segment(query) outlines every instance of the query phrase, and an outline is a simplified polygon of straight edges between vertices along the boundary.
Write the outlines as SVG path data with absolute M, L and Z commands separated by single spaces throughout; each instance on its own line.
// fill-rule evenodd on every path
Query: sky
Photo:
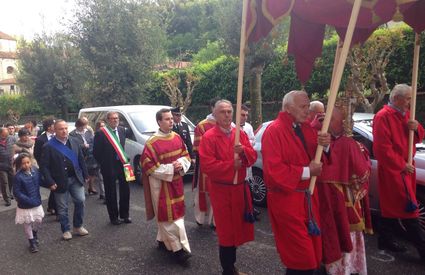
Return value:
M 41 34 L 44 30 L 48 35 L 65 29 L 63 23 L 69 22 L 72 17 L 73 11 L 75 4 L 75 0 L 1 0 L 0 3 L 1 10 L 0 23 L 0 31 L 10 35 L 19 37 L 23 36 L 27 40 L 33 39 L 36 34 Z

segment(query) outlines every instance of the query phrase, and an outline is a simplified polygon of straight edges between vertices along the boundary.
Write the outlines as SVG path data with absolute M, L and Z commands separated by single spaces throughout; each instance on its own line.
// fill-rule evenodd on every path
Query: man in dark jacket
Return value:
M 54 125 L 55 135 L 43 147 L 40 167 L 47 185 L 55 194 L 55 198 L 59 220 L 63 234 L 64 241 L 72 238 L 68 216 L 68 200 L 70 195 L 73 199 L 74 205 L 73 225 L 75 234 L 82 236 L 87 235 L 88 231 L 83 227 L 84 207 L 85 196 L 84 189 L 84 184 L 88 177 L 87 169 L 85 164 L 83 155 L 79 144 L 73 139 L 68 137 L 68 126 L 64 120 L 57 120 Z
M 183 140 L 186 146 L 190 156 L 193 161 L 195 157 L 193 153 L 193 147 L 189 129 L 188 124 L 182 121 L 181 116 L 182 118 L 182 114 L 179 106 L 171 109 L 172 114 L 174 123 L 173 126 L 172 130 L 176 133 L 180 135 L 180 136 Z
M 132 223 L 131 219 L 129 216 L 129 210 L 130 190 L 124 174 L 124 167 L 114 146 L 108 138 L 107 134 L 101 129 L 96 132 L 94 139 L 93 154 L 96 160 L 100 165 L 104 183 L 106 204 L 110 220 L 113 225 L 118 225 L 122 223 Z M 111 133 L 116 141 L 121 145 L 119 149 L 124 150 L 126 136 L 124 128 L 119 126 L 119 116 L 117 112 L 112 111 L 107 113 L 106 117 L 106 121 L 108 129 L 107 133 Z M 119 208 L 117 204 L 117 196 L 116 187 L 117 183 L 119 187 Z
M 13 179 L 13 170 L 12 166 L 13 152 L 13 145 L 14 143 L 12 137 L 10 136 L 7 128 L 0 127 L 0 183 L 2 195 L 6 206 L 11 206 Z
M 43 145 L 51 139 L 54 135 L 54 126 L 55 120 L 52 118 L 48 118 L 43 121 L 43 133 L 39 136 L 36 138 L 34 146 L 34 157 L 36 160 L 39 166 L 41 165 L 41 157 Z M 52 214 L 56 214 L 57 211 L 54 196 L 54 192 L 51 191 L 49 195 L 48 201 L 47 212 L 51 213 Z

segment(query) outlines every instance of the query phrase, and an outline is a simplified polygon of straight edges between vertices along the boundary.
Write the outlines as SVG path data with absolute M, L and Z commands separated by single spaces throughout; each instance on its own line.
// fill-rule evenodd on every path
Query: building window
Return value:
M 14 68 L 12 66 L 8 66 L 7 69 L 7 74 L 12 74 L 14 72 Z
M 13 91 L 14 93 L 15 89 L 15 85 L 11 85 L 10 88 L 11 93 Z

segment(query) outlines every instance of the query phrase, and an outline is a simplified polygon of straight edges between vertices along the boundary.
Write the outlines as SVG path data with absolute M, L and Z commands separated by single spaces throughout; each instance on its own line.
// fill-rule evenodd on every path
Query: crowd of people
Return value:
M 371 164 L 368 150 L 352 138 L 347 118 L 351 115 L 344 99 L 336 102 L 327 133 L 320 132 L 326 107 L 320 102 L 311 102 L 305 91 L 291 91 L 284 96 L 281 111 L 264 132 L 262 142 L 263 172 L 268 193 L 267 205 L 277 250 L 288 274 L 313 274 L 322 268 L 328 274 L 367 274 L 364 233 L 373 233 L 369 205 L 368 193 Z M 253 207 L 249 185 L 250 167 L 256 162 L 257 154 L 253 147 L 255 139 L 252 127 L 247 121 L 249 108 L 242 106 L 239 143 L 235 145 L 236 133 L 232 103 L 222 98 L 211 102 L 211 113 L 196 126 L 193 147 L 187 123 L 181 120 L 182 113 L 179 107 L 159 110 L 156 115 L 158 130 L 146 142 L 140 161 L 147 219 L 156 221 L 158 230 L 156 238 L 158 248 L 172 255 L 178 263 L 186 266 L 192 254 L 184 223 L 185 207 L 183 177 L 193 164 L 195 171 L 193 178 L 194 213 L 197 226 L 210 225 L 218 235 L 219 258 L 223 274 L 244 274 L 236 269 L 237 247 L 254 240 L 254 223 L 260 213 Z M 32 143 L 30 129 L 19 129 L 17 138 L 9 126 L 0 128 L 0 177 L 3 199 L 8 206 L 13 193 L 18 205 L 15 222 L 23 225 L 32 252 L 38 252 L 38 230 L 44 216 L 39 189 L 41 185 L 51 190 L 47 211 L 57 215 L 64 240 L 70 240 L 74 235 L 85 236 L 89 233 L 84 224 L 85 185 L 89 195 L 98 194 L 100 199 L 104 199 L 111 224 L 132 223 L 129 211 L 130 193 L 129 182 L 135 178 L 125 150 L 126 130 L 120 126 L 118 113 L 112 111 L 107 113 L 104 121 L 97 123 L 95 131 L 89 128 L 87 118 L 77 119 L 75 130 L 69 134 L 65 120 L 46 120 L 43 124 L 44 133 Z M 408 162 L 408 131 L 413 131 L 416 143 L 424 139 L 424 128 L 415 120 L 409 120 L 410 87 L 400 83 L 391 91 L 389 103 L 375 115 L 373 130 L 374 139 L 373 150 L 378 162 L 379 181 L 378 185 L 381 213 L 380 233 L 378 239 L 378 248 L 401 253 L 407 249 L 395 240 L 393 231 L 395 223 L 401 220 L 421 259 L 425 264 L 425 234 L 418 223 L 418 204 L 416 197 L 415 165 Z M 313 161 L 317 145 L 323 146 L 324 153 L 319 164 Z M 69 196 L 74 204 L 72 231 L 68 215 Z M 312 192 L 308 189 L 312 176 L 318 177 L 316 189 Z

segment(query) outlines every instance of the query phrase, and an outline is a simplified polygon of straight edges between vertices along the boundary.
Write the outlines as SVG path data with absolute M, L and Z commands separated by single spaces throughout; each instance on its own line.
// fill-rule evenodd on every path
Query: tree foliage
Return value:
M 88 61 L 91 81 L 88 86 L 88 91 L 84 100 L 87 105 L 112 105 L 133 103 L 134 104 L 141 103 L 144 90 L 152 79 L 153 66 L 163 60 L 163 46 L 165 42 L 165 33 L 160 19 L 157 15 L 155 6 L 149 1 L 137 2 L 121 0 L 90 0 L 86 1 L 79 1 L 79 8 L 76 14 L 77 20 L 73 27 L 73 36 L 81 50 L 83 57 Z
M 50 37 L 44 35 L 36 37 L 31 43 L 24 42 L 19 52 L 19 66 L 18 83 L 28 92 L 28 96 L 33 100 L 39 102 L 47 110 L 53 113 L 62 113 L 62 117 L 66 119 L 70 106 L 78 104 L 78 100 L 85 81 L 85 76 L 84 63 L 77 48 L 70 42 L 67 36 L 57 34 Z

